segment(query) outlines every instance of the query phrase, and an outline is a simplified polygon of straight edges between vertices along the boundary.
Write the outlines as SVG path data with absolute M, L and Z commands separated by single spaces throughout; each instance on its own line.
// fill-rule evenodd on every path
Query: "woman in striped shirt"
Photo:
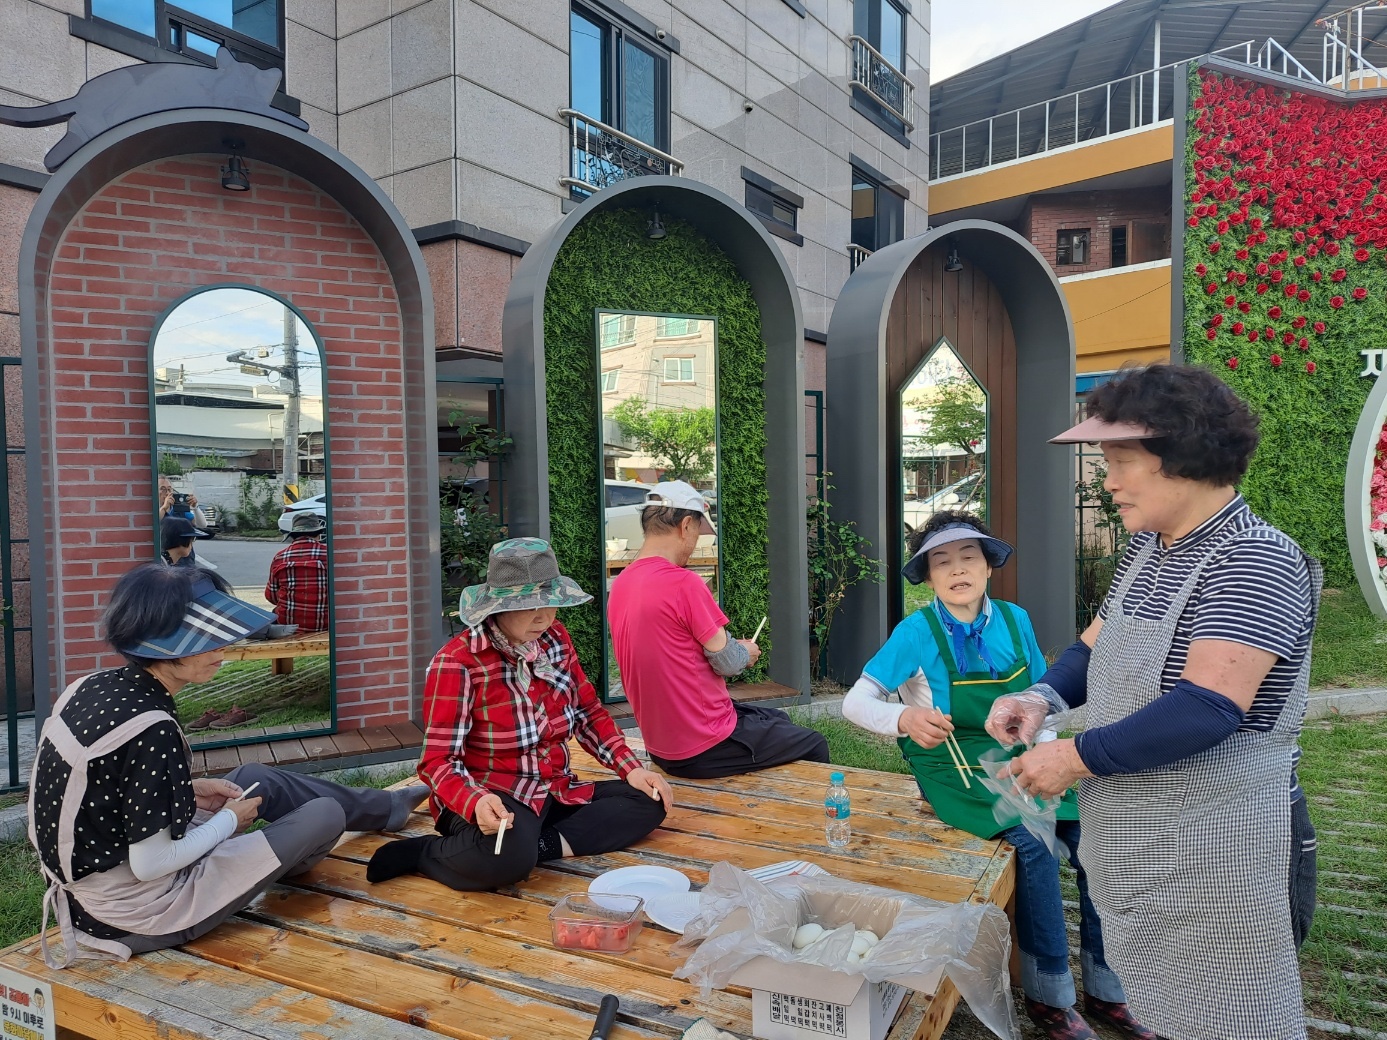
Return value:
M 1296 950 L 1313 908 L 1313 832 L 1294 778 L 1297 740 L 1306 705 L 1310 649 L 1320 585 L 1319 567 L 1291 539 L 1252 514 L 1236 489 L 1258 442 L 1257 420 L 1229 388 L 1208 371 L 1191 367 L 1156 365 L 1124 373 L 1089 396 L 1087 420 L 1054 440 L 1060 443 L 1098 441 L 1107 465 L 1105 484 L 1132 538 L 1099 616 L 1033 688 L 995 702 L 987 729 L 1003 743 L 1031 742 L 1047 712 L 1088 704 L 1088 729 L 1075 739 L 1040 744 L 1009 765 L 1019 786 L 1035 795 L 1054 795 L 1080 780 L 1081 859 L 1103 924 L 1107 958 L 1122 977 L 1136 1015 L 1168 1040 L 1232 1037 L 1295 1040 L 1306 1037 Z

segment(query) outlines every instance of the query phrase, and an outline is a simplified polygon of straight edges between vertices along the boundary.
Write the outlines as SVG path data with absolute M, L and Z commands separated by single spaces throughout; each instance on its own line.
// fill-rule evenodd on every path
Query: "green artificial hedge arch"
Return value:
M 724 252 L 688 223 L 667 217 L 665 239 L 649 239 L 646 212 L 621 209 L 597 212 L 575 227 L 558 252 L 545 294 L 544 323 L 549 480 L 550 539 L 563 572 L 591 592 L 601 587 L 605 573 L 599 519 L 603 475 L 599 466 L 595 316 L 596 309 L 715 315 L 718 322 L 719 512 L 722 561 L 721 602 L 734 634 L 750 634 L 769 609 L 766 401 L 763 383 L 766 360 L 760 313 L 750 286 Z M 585 605 L 564 610 L 562 618 L 589 676 L 605 678 L 600 597 Z M 768 659 L 771 643 L 768 633 L 761 640 Z M 764 665 L 749 679 L 764 676 Z

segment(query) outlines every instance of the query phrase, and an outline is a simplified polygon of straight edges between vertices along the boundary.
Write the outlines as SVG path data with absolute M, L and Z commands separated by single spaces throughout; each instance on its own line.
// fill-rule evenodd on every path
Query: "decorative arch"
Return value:
M 898 390 L 942 334 L 959 347 L 950 325 L 978 334 L 989 329 L 1000 338 L 1003 361 L 996 371 L 973 370 L 991 397 L 1016 403 L 998 406 L 989 441 L 990 468 L 995 460 L 992 495 L 1000 511 L 992 527 L 1018 547 L 1006 590 L 1030 613 L 1042 648 L 1059 647 L 1073 641 L 1074 575 L 1073 449 L 1048 444 L 1047 439 L 1071 425 L 1074 406 L 1074 349 L 1072 325 L 1065 299 L 1051 268 L 1029 242 L 1001 224 L 965 219 L 876 251 L 856 269 L 837 300 L 828 332 L 826 422 L 828 428 L 827 463 L 835 489 L 830 496 L 835 519 L 853 522 L 882 563 L 884 582 L 850 589 L 835 620 L 829 661 L 834 677 L 850 683 L 891 632 L 903 558 L 898 486 L 901 463 L 899 429 L 892 430 Z M 972 295 L 950 294 L 944 279 L 972 278 Z M 961 268 L 946 259 L 955 251 Z
M 578 227 L 598 214 L 627 210 L 658 211 L 663 220 L 685 222 L 724 253 L 748 285 L 759 311 L 766 358 L 764 377 L 768 514 L 769 619 L 775 642 L 769 661 L 772 680 L 807 695 L 809 688 L 808 613 L 804 467 L 803 322 L 797 287 L 779 247 L 757 220 L 731 198 L 711 187 L 681 177 L 637 177 L 593 195 L 531 246 L 516 268 L 504 308 L 503 329 L 507 422 L 517 444 L 508 468 L 508 514 L 512 533 L 550 537 L 549 459 L 545 333 L 545 295 L 560 249 Z
M 145 351 L 154 322 L 167 303 L 190 290 L 232 278 L 279 294 L 304 311 L 327 308 L 325 283 L 360 285 L 330 323 L 315 319 L 327 350 L 330 376 L 379 402 L 381 417 L 398 408 L 398 421 L 337 422 L 336 459 L 352 458 L 349 477 L 339 467 L 334 480 L 334 524 L 344 528 L 334 540 L 338 718 L 354 727 L 416 717 L 425 668 L 441 638 L 433 304 L 424 260 L 403 217 L 373 181 L 339 152 L 278 118 L 221 107 L 151 111 L 94 134 L 58 167 L 36 202 L 21 243 L 19 287 L 28 459 L 35 682 L 42 717 L 47 696 L 109 653 L 96 634 L 101 597 L 123 571 L 143 558 L 133 540 L 147 540 L 149 449 Z M 184 221 L 170 220 L 171 234 L 190 227 L 214 237 L 220 227 L 251 233 L 266 228 L 289 239 L 294 256 L 274 258 L 226 248 L 180 264 L 159 262 L 155 231 L 138 244 L 121 239 L 102 261 L 120 268 L 105 290 L 113 300 L 153 286 L 153 302 L 103 315 L 100 323 L 125 329 L 109 359 L 91 355 L 85 366 L 114 374 L 93 376 L 87 409 L 87 431 L 63 397 L 74 373 L 62 349 L 74 346 L 74 316 L 62 312 L 72 288 L 55 279 L 80 280 L 92 253 L 76 254 L 71 231 L 121 178 L 144 177 L 155 209 L 177 205 L 178 188 L 158 198 L 160 172 L 174 169 L 202 187 L 230 148 L 251 163 L 252 188 L 215 223 L 197 227 L 196 199 L 189 200 Z M 89 451 L 109 450 L 96 489 L 63 488 L 82 453 L 80 437 L 93 437 Z M 316 236 L 330 233 L 340 240 L 331 260 L 320 256 L 323 283 L 312 280 Z M 306 190 L 322 201 L 319 226 L 296 208 Z M 132 274 L 119 264 L 144 250 L 154 257 L 143 274 Z M 101 443 L 96 427 L 120 422 L 126 436 Z M 111 513 L 84 526 L 77 513 Z M 82 494 L 105 498 L 99 511 Z

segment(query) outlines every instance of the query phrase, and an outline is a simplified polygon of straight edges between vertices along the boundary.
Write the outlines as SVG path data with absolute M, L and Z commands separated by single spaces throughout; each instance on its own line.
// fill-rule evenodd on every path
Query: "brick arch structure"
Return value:
M 201 286 L 237 284 L 272 292 L 296 306 L 323 342 L 333 510 L 334 674 L 338 727 L 348 729 L 415 718 L 424 669 L 441 638 L 432 320 L 422 259 L 402 220 L 369 179 L 319 142 L 264 121 L 264 132 L 246 146 L 252 189 L 229 193 L 220 187 L 221 153 L 172 149 L 166 126 L 151 125 L 154 147 L 138 148 L 139 128 L 128 124 L 90 143 L 59 171 L 34 209 L 21 257 L 27 422 L 41 451 L 31 453 L 30 526 L 44 541 L 35 552 L 36 695 L 40 707 L 73 678 L 119 661 L 98 637 L 99 614 L 106 594 L 120 574 L 151 557 L 150 520 L 154 468 L 150 445 L 149 341 L 167 308 Z

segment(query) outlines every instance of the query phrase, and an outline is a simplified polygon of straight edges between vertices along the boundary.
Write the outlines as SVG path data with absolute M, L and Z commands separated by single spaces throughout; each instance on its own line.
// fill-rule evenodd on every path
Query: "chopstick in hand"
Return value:
M 763 617 L 756 630 L 751 640 L 752 643 L 756 643 L 768 620 L 768 616 L 763 616 Z
M 971 788 L 971 783 L 965 758 L 952 732 L 948 731 L 944 742 L 952 760 L 962 779 L 966 790 Z M 943 713 L 936 706 L 934 710 L 943 719 Z
M 501 850 L 504 834 L 507 828 L 508 822 L 508 817 L 501 817 L 500 824 L 496 836 L 496 840 L 493 854 L 498 856 Z

